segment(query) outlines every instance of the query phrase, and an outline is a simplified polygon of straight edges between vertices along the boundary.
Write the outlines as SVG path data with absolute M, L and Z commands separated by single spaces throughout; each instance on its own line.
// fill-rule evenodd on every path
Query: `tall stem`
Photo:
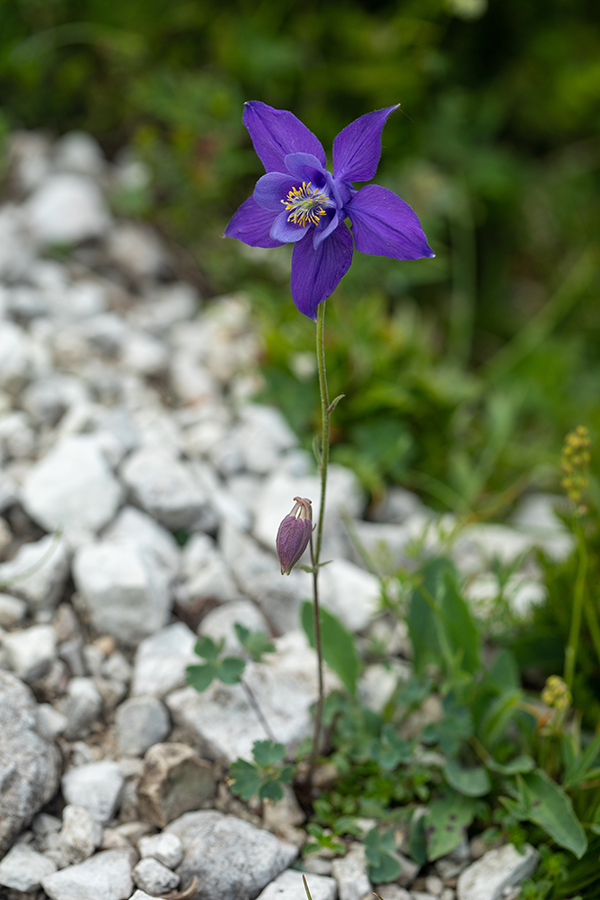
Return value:
M 318 662 L 318 697 L 315 715 L 313 743 L 309 766 L 309 778 L 314 768 L 320 749 L 324 695 L 323 672 L 323 655 L 322 651 L 318 585 L 319 566 L 321 549 L 325 507 L 328 464 L 329 458 L 330 420 L 331 413 L 326 376 L 324 334 L 325 300 L 318 306 L 316 334 L 316 347 L 321 407 L 321 450 L 319 467 L 321 483 L 319 512 L 316 529 L 316 540 L 314 545 L 311 535 L 310 547 L 313 576 L 313 601 L 315 646 Z
M 572 690 L 573 681 L 581 626 L 582 613 L 584 605 L 585 584 L 587 569 L 587 552 L 585 538 L 581 524 L 577 522 L 577 527 L 579 558 L 578 570 L 574 590 L 573 605 L 571 617 L 571 623 L 568 643 L 565 653 L 564 679 L 568 687 Z

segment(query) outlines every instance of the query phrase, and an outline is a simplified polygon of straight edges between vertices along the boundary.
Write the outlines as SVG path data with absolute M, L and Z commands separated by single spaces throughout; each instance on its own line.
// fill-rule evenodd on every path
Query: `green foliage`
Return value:
M 399 860 L 393 854 L 396 850 L 396 844 L 393 832 L 388 830 L 381 833 L 374 827 L 364 837 L 365 856 L 369 864 L 368 873 L 372 884 L 393 882 L 401 872 L 401 866 Z
M 221 640 L 217 645 L 209 636 L 202 636 L 195 645 L 194 652 L 200 657 L 207 661 L 201 665 L 191 665 L 187 667 L 186 672 L 187 682 L 201 693 L 208 688 L 215 678 L 226 684 L 232 685 L 240 682 L 245 668 L 245 661 L 237 657 L 221 657 L 225 640 Z
M 275 652 L 275 646 L 271 643 L 263 632 L 252 632 L 240 623 L 235 623 L 235 631 L 241 645 L 247 652 L 252 659 L 257 662 L 261 662 L 264 654 Z
M 356 686 L 360 668 L 360 664 L 353 637 L 337 618 L 326 609 L 321 608 L 320 613 L 321 636 L 324 660 L 338 676 L 346 688 L 353 696 L 356 692 Z M 313 649 L 315 645 L 314 630 L 314 618 L 312 602 L 306 601 L 302 604 L 301 613 L 301 622 L 310 644 Z
M 424 823 L 424 830 L 427 846 L 427 858 L 432 861 L 451 852 L 460 842 L 464 834 L 464 830 L 474 819 L 477 807 L 475 801 L 461 793 L 451 790 L 446 790 L 429 807 Z
M 283 784 L 290 783 L 295 768 L 288 764 L 283 764 L 285 749 L 282 744 L 264 740 L 253 742 L 253 763 L 238 758 L 230 767 L 230 785 L 232 792 L 244 800 L 248 800 L 256 794 L 261 801 L 267 799 L 276 803 L 284 797 Z

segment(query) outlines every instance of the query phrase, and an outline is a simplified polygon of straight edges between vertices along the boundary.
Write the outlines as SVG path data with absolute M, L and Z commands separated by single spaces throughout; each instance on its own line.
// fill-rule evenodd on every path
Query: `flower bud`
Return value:
M 276 548 L 281 567 L 281 573 L 289 575 L 295 564 L 299 561 L 307 546 L 313 529 L 312 518 L 311 501 L 303 498 L 294 497 L 295 504 L 292 510 L 282 521 L 279 527 L 276 539 Z

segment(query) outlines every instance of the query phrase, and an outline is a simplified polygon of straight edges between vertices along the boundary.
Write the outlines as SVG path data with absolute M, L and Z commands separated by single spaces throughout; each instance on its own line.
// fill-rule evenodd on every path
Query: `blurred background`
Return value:
M 253 0 L 1 0 L 0 5 L 0 121 L 3 138 L 16 129 L 41 129 L 54 137 L 78 128 L 97 137 L 109 158 L 132 152 L 142 163 L 139 180 L 113 199 L 117 214 L 150 220 L 177 250 L 184 276 L 196 279 L 206 300 L 234 290 L 248 294 L 264 344 L 265 400 L 278 404 L 309 447 L 316 422 L 317 395 L 313 361 L 314 324 L 297 313 L 290 298 L 288 249 L 254 250 L 220 237 L 229 218 L 263 172 L 242 123 L 243 101 L 253 98 L 294 112 L 330 149 L 334 136 L 349 122 L 370 110 L 401 102 L 384 130 L 382 159 L 376 180 L 409 201 L 421 219 L 437 259 L 406 263 L 356 254 L 353 266 L 328 304 L 328 353 L 332 395 L 347 394 L 335 412 L 334 457 L 354 467 L 375 499 L 391 481 L 416 490 L 433 506 L 467 515 L 502 516 L 527 488 L 559 490 L 559 454 L 565 432 L 582 423 L 597 437 L 600 425 L 600 6 L 593 0 L 445 0 L 257 2 Z

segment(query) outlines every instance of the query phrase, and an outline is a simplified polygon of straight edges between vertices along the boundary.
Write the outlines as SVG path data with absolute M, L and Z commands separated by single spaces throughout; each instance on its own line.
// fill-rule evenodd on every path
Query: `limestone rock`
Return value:
M 332 867 L 332 874 L 337 882 L 340 900 L 361 900 L 366 896 L 372 896 L 372 889 L 367 872 L 368 868 L 363 845 L 354 844 L 345 857 L 333 860 Z
M 67 803 L 76 806 L 82 807 L 88 811 L 94 820 L 103 825 L 107 824 L 113 817 L 120 802 L 124 786 L 124 778 L 117 763 L 110 760 L 103 760 L 73 767 L 64 774 L 62 780 L 62 792 Z
M 110 225 L 110 218 L 101 193 L 96 183 L 88 177 L 72 173 L 50 175 L 27 201 L 25 208 L 31 230 L 35 238 L 40 242 L 47 245 L 75 243 L 102 235 Z
M 16 843 L 9 851 L 0 863 L 0 885 L 23 892 L 33 891 L 40 888 L 42 879 L 56 871 L 56 866 L 54 862 L 25 843 Z
M 156 698 L 142 695 L 130 698 L 120 705 L 117 710 L 115 720 L 117 735 L 117 745 L 120 754 L 130 756 L 142 756 L 149 748 L 165 739 L 171 730 L 170 719 L 166 708 L 162 702 Z
M 63 859 L 67 865 L 78 864 L 89 858 L 102 843 L 102 827 L 91 815 L 88 810 L 82 807 L 67 805 L 63 811 L 63 824 L 59 836 L 59 846 Z
M 134 868 L 132 873 L 135 884 L 140 888 L 153 896 L 157 896 L 162 895 L 178 887 L 180 879 L 178 875 L 154 858 L 148 857 L 140 860 Z
M 142 858 L 151 857 L 157 860 L 169 868 L 173 869 L 180 864 L 183 858 L 183 848 L 180 840 L 176 835 L 167 833 L 160 833 L 158 834 L 141 838 L 139 844 L 139 850 Z
M 35 625 L 28 628 L 8 633 L 3 636 L 2 643 L 8 664 L 23 681 L 31 682 L 44 676 L 49 670 L 56 657 L 56 636 L 53 628 L 49 625 Z
M 199 887 L 195 900 L 254 900 L 265 886 L 290 865 L 297 855 L 297 848 L 280 841 L 268 832 L 259 830 L 245 821 L 213 811 L 186 813 L 168 826 L 167 832 L 180 837 L 184 850 L 184 858 L 177 870 L 184 889 L 196 875 Z
M 79 900 L 83 897 L 87 900 L 128 900 L 133 890 L 131 871 L 130 851 L 117 849 L 100 852 L 80 864 L 67 867 L 42 879 L 42 887 L 51 900 Z
M 12 841 L 29 823 L 42 806 L 50 800 L 58 787 L 59 773 L 59 761 L 57 749 L 52 741 L 39 729 L 37 717 L 37 705 L 30 691 L 13 674 L 0 670 L 0 853 L 8 847 Z
M 197 639 L 193 632 L 181 621 L 167 626 L 141 642 L 136 652 L 131 692 L 133 696 L 148 695 L 162 697 L 185 684 L 186 666 L 198 662 L 198 657 L 192 652 Z
M 213 797 L 216 789 L 215 777 L 209 763 L 199 758 L 196 752 L 186 744 L 174 743 L 155 744 L 148 751 L 144 759 L 144 766 L 138 790 L 138 804 L 142 818 L 160 827 L 164 827 L 167 823 L 187 812 L 198 808 Z
M 64 541 L 56 540 L 56 535 L 48 535 L 40 540 L 22 545 L 13 559 L 9 562 L 0 565 L 0 582 L 8 585 L 9 589 L 15 596 L 25 600 L 32 612 L 42 609 L 52 609 L 60 598 L 69 574 L 70 555 Z
M 306 894 L 301 872 L 291 869 L 287 869 L 263 889 L 257 900 L 306 900 Z M 306 877 L 312 900 L 337 900 L 337 885 L 334 878 L 313 874 Z
M 457 887 L 458 900 L 500 900 L 505 890 L 520 884 L 523 879 L 532 875 L 537 867 L 539 856 L 538 852 L 527 843 L 524 847 L 524 852 L 520 853 L 513 844 L 507 844 L 499 848 L 488 851 L 483 857 L 470 865 L 459 876 Z

